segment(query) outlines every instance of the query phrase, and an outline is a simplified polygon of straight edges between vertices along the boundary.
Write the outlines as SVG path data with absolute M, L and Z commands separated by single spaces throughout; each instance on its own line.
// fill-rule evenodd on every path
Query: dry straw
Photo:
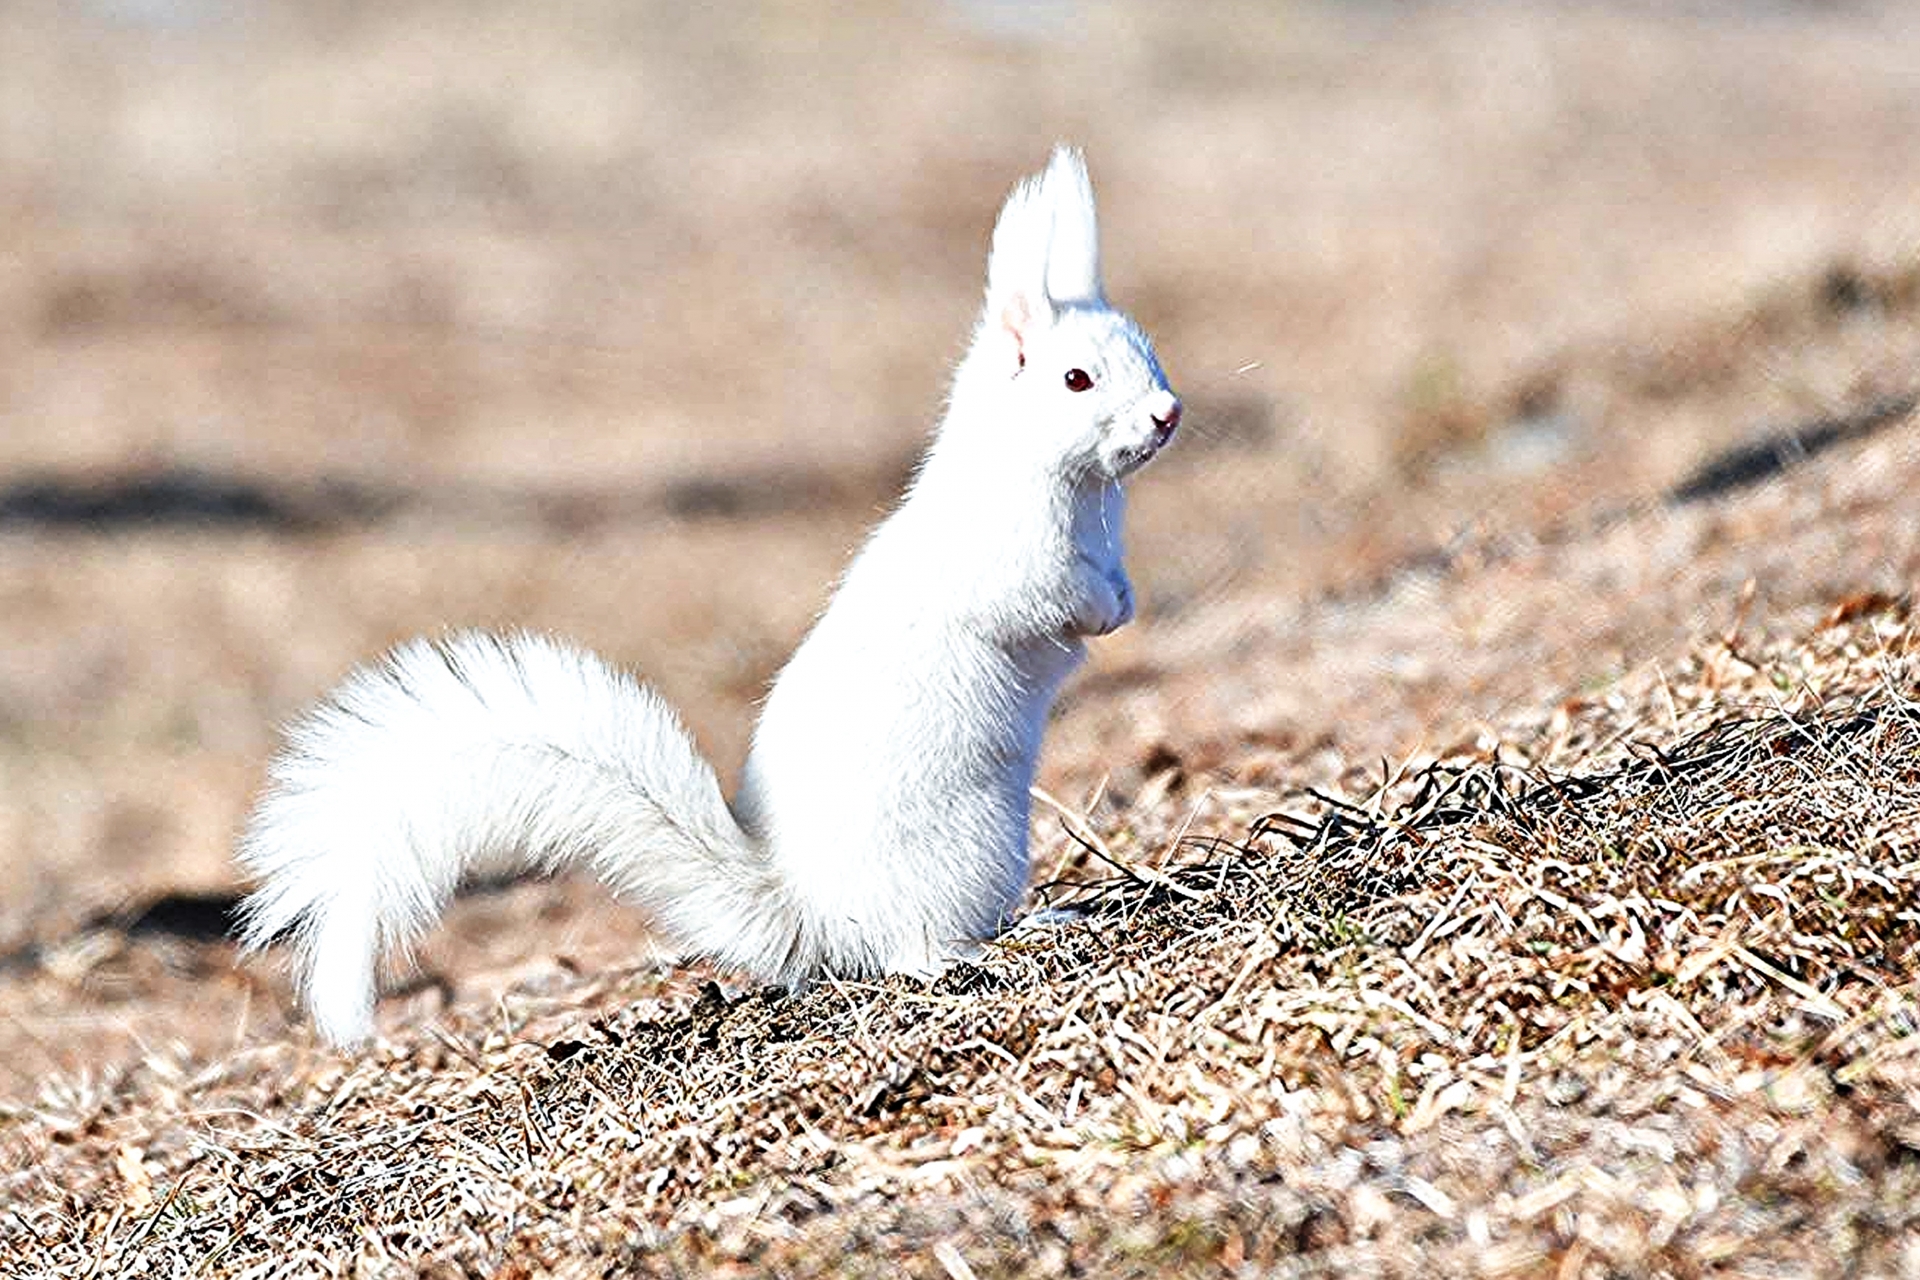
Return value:
M 191 1276 L 807 1273 L 971 1275 L 1094 1273 L 1712 1274 L 1895 1273 L 1920 1259 L 1920 1066 L 1914 997 L 1920 868 L 1920 705 L 1913 700 L 1913 637 L 1897 607 L 1873 609 L 1755 654 L 1707 644 L 1684 671 L 1559 709 L 1528 742 L 1388 772 L 1371 793 L 1300 793 L 1237 835 L 1189 836 L 1160 867 L 1133 868 L 1104 848 L 1083 861 L 1087 882 L 1051 891 L 1085 912 L 1080 922 L 1027 930 L 932 986 L 824 984 L 798 1000 L 724 992 L 635 1004 L 611 978 L 531 1022 L 509 1001 L 489 1020 L 410 1028 L 358 1060 L 275 1043 L 200 1065 L 151 1062 L 128 1077 L 11 1117 L 0 1251 L 7 1274 Z M 1140 843 L 1173 834 L 1177 795 L 1132 817 Z

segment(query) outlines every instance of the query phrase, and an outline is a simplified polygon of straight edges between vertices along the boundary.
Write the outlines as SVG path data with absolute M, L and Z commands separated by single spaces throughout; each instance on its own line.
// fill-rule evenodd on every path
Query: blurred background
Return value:
M 1824 445 L 1910 426 L 1920 341 L 1920 10 L 1859 3 L 1470 4 L 1078 0 L 746 5 L 398 0 L 25 0 L 0 7 L 0 1043 L 0 1093 L 29 1088 L 38 1072 L 262 1020 L 224 956 L 129 950 L 127 934 L 205 935 L 234 888 L 229 845 L 280 724 L 358 662 L 404 636 L 470 624 L 554 629 L 648 673 L 731 775 L 757 698 L 912 465 L 972 321 L 997 202 L 1060 139 L 1085 146 L 1101 201 L 1109 293 L 1150 331 L 1189 410 L 1180 444 L 1135 483 L 1132 553 L 1142 624 L 1106 641 L 1062 708 L 1042 781 L 1076 797 L 1175 757 L 1232 769 L 1256 744 L 1281 760 L 1257 785 L 1447 746 L 1669 653 L 1704 631 L 1843 591 L 1910 589 L 1909 553 L 1836 534 L 1830 563 L 1772 576 L 1761 559 L 1702 560 L 1710 540 L 1769 542 L 1725 521 L 1651 548 L 1634 517 L 1708 500 Z M 469 944 L 525 956 L 530 917 L 582 947 L 625 956 L 630 922 L 565 887 L 468 921 Z M 1559 584 L 1538 548 L 1610 536 L 1608 565 Z M 1452 568 L 1497 563 L 1512 571 L 1428 609 Z

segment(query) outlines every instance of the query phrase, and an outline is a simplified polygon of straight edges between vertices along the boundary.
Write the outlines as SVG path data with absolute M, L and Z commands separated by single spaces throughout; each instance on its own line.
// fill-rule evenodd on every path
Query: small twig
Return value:
M 1114 868 L 1131 881 L 1141 884 L 1150 884 L 1189 899 L 1202 900 L 1205 895 L 1187 888 L 1162 872 L 1145 864 L 1131 863 L 1114 854 L 1086 821 L 1040 787 L 1035 786 L 1030 789 L 1033 797 L 1053 810 L 1062 818 L 1069 835 L 1087 851 Z

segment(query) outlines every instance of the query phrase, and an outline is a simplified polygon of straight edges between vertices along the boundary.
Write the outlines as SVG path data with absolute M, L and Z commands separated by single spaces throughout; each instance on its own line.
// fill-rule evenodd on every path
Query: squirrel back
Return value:
M 292 728 L 241 842 L 240 859 L 261 884 L 245 905 L 245 939 L 255 947 L 289 931 L 297 938 L 301 987 L 324 1036 L 345 1045 L 370 1034 L 375 965 L 384 951 L 405 949 L 438 918 L 461 878 L 475 873 L 584 864 L 645 909 L 682 949 L 794 988 L 815 975 L 931 974 L 1003 928 L 1025 888 L 1030 791 L 1048 709 L 1086 645 L 1132 618 L 1132 593 L 1121 564 L 1122 482 L 1172 438 L 1181 411 L 1143 333 L 1103 298 L 1092 192 L 1079 154 L 1063 148 L 1007 199 L 994 232 L 985 306 L 935 438 L 905 499 L 854 559 L 830 605 L 773 684 L 732 805 L 673 713 L 652 691 L 587 654 L 540 637 L 469 634 L 411 643 L 356 674 Z

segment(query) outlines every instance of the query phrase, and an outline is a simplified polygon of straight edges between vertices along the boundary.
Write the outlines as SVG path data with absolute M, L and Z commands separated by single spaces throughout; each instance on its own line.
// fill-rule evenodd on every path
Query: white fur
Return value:
M 1029 794 L 1048 708 L 1092 637 L 1130 620 L 1132 593 L 1121 564 L 1122 481 L 1170 437 L 1179 409 L 1144 335 L 1102 298 L 1092 191 L 1079 155 L 1064 148 L 1008 198 L 994 233 L 986 305 L 935 440 L 906 499 L 853 561 L 832 603 L 773 685 L 732 807 L 670 709 L 650 690 L 586 654 L 541 637 L 469 635 L 410 643 L 358 673 L 293 728 L 241 843 L 240 859 L 261 884 L 245 906 L 249 946 L 294 931 L 302 988 L 323 1036 L 345 1045 L 370 1034 L 376 960 L 429 929 L 464 875 L 583 863 L 645 908 L 684 949 L 791 987 L 814 975 L 929 974 L 1005 927 L 1026 883 Z M 1067 370 L 1084 370 L 1093 386 L 1069 390 Z

